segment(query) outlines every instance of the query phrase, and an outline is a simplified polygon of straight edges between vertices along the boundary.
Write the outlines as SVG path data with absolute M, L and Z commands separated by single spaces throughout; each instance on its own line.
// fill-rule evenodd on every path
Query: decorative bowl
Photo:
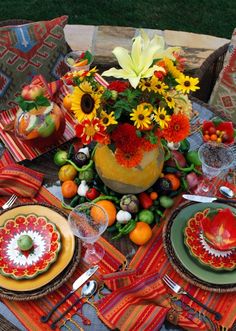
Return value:
M 209 245 L 218 250 L 221 251 L 231 250 L 236 248 L 236 217 L 229 208 L 224 209 L 216 209 L 210 210 L 206 216 L 201 221 L 201 226 L 204 238 L 209 244 Z

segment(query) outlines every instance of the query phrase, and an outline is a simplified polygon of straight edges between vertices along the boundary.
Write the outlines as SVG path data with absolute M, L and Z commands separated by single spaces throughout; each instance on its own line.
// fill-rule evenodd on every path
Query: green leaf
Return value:
M 136 133 L 137 137 L 141 138 L 142 136 L 142 132 L 138 130 L 136 130 Z
M 88 60 L 88 64 L 90 64 L 92 61 L 93 56 L 92 55 L 88 50 L 85 52 L 84 59 L 87 59 Z
M 114 115 L 114 116 L 117 121 L 120 117 L 122 113 L 122 108 L 117 108 L 116 110 L 115 108 Z

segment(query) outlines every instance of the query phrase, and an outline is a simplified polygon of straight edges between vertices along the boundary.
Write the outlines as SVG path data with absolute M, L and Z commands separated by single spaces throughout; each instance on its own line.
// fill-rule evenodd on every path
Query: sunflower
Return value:
M 85 119 L 87 119 L 91 120 L 96 116 L 96 112 L 100 105 L 101 100 L 100 99 L 100 94 L 98 94 L 94 93 L 91 85 L 86 81 L 85 81 L 80 84 L 80 87 L 75 87 L 73 92 L 71 96 L 72 105 L 71 109 L 72 109 L 78 121 L 81 122 Z
M 199 79 L 197 78 L 190 77 L 183 74 L 182 73 L 180 77 L 176 79 L 176 82 L 179 84 L 176 86 L 176 90 L 178 91 L 182 91 L 184 93 L 189 93 L 191 91 L 195 91 L 200 88 L 197 86 L 195 86 L 199 83 Z
M 190 125 L 188 117 L 183 114 L 179 113 L 177 114 L 173 114 L 167 128 L 162 131 L 162 135 L 167 141 L 176 143 L 179 142 L 184 139 L 189 135 L 190 131 Z
M 171 116 L 167 114 L 166 110 L 163 108 L 159 107 L 158 110 L 154 110 L 154 114 L 155 114 L 153 117 L 155 121 L 159 124 L 160 128 L 163 129 L 167 127 L 168 127 L 168 123 L 170 122 L 171 118 Z
M 82 123 L 77 124 L 75 127 L 76 136 L 80 138 L 83 144 L 88 144 L 94 140 L 94 141 L 101 142 L 102 144 L 103 140 L 106 140 L 106 134 L 105 132 L 106 128 L 98 118 L 95 118 L 90 121 L 89 119 L 85 119 Z
M 115 155 L 115 157 L 119 164 L 123 165 L 124 167 L 131 168 L 137 166 L 141 161 L 143 156 L 143 152 L 139 149 L 134 150 L 136 151 L 128 152 L 129 151 L 124 152 L 122 149 L 116 148 Z
M 143 91 L 147 90 L 148 92 L 155 91 L 155 82 L 153 82 L 153 79 L 149 78 L 151 79 L 141 79 L 141 80 L 138 86 L 141 90 L 142 91 Z
M 172 107 L 173 109 L 175 105 L 175 101 L 173 97 L 168 93 L 164 96 L 164 97 L 168 107 L 172 109 Z
M 151 121 L 150 115 L 151 115 L 153 111 L 153 107 L 151 104 L 147 103 L 142 103 L 138 105 L 136 109 L 133 109 L 131 115 L 130 113 L 130 118 L 133 122 L 134 120 L 134 124 L 138 129 L 149 128 L 152 122 Z
M 105 111 L 101 111 L 101 113 L 100 117 L 102 122 L 105 127 L 106 125 L 106 127 L 114 124 L 118 124 L 118 123 L 115 119 L 114 115 L 114 111 L 113 111 L 109 114 L 108 115 Z

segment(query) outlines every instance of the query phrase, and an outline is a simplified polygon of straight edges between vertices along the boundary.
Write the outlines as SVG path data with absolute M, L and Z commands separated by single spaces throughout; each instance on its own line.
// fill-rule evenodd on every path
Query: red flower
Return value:
M 118 163 L 128 168 L 131 168 L 136 166 L 141 162 L 143 155 L 142 151 L 139 149 L 134 150 L 136 151 L 129 152 L 125 152 L 122 150 L 118 148 L 117 148 L 115 152 L 115 156 Z
M 162 131 L 162 135 L 167 141 L 176 143 L 179 142 L 184 139 L 189 135 L 190 131 L 190 126 L 188 117 L 185 115 L 180 113 L 178 114 L 173 114 L 169 123 L 168 121 L 168 127 Z
M 134 154 L 139 147 L 141 147 L 141 139 L 137 136 L 136 132 L 136 128 L 132 125 L 127 123 L 125 123 L 117 126 L 117 127 L 113 132 L 111 136 L 112 140 L 115 142 L 116 148 L 120 148 L 123 152 L 128 153 Z
M 203 218 L 201 224 L 202 228 L 205 239 L 215 248 L 221 250 L 225 250 L 232 249 L 236 247 L 236 217 L 229 208 L 219 211 L 215 216 Z
M 123 92 L 129 87 L 129 83 L 128 82 L 124 82 L 117 80 L 112 82 L 111 82 L 108 87 L 109 90 L 114 90 L 118 92 L 119 94 L 119 92 Z
M 76 125 L 75 128 L 76 136 L 80 138 L 81 138 L 83 144 L 88 144 L 92 142 L 93 140 L 102 143 L 108 139 L 106 132 L 105 134 L 106 128 L 106 127 L 102 125 L 102 122 L 97 118 L 91 120 L 87 119 L 83 121 L 83 122 Z

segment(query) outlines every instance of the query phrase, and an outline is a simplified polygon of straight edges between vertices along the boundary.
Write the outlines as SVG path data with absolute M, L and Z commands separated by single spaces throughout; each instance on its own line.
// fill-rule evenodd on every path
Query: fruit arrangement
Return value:
M 204 142 L 211 141 L 218 143 L 231 144 L 234 142 L 234 130 L 232 122 L 223 122 L 220 120 L 215 120 L 213 121 L 204 121 L 202 127 L 202 132 Z
M 91 53 L 87 50 L 85 52 L 75 51 L 68 54 L 65 59 L 67 65 L 71 67 L 75 67 L 78 71 L 81 67 L 91 64 L 93 57 Z
M 38 144 L 43 145 L 47 142 L 51 144 L 53 139 L 57 139 L 64 132 L 65 126 L 65 120 L 64 115 L 58 105 L 50 100 L 44 95 L 45 91 L 40 85 L 32 85 L 24 86 L 21 95 L 17 100 L 19 108 L 16 114 L 14 125 L 14 130 L 17 137 L 22 140 L 29 142 Z
M 123 236 L 128 235 L 130 240 L 138 245 L 143 245 L 150 240 L 152 233 L 152 227 L 155 223 L 159 223 L 164 215 L 165 209 L 171 208 L 174 203 L 174 199 L 180 192 L 190 190 L 198 184 L 200 172 L 199 168 L 201 165 L 196 151 L 189 151 L 189 143 L 185 139 L 180 145 L 178 150 L 170 150 L 167 145 L 164 145 L 165 153 L 165 164 L 161 176 L 151 188 L 138 194 L 125 194 L 117 193 L 106 187 L 99 177 L 95 170 L 93 155 L 95 150 L 88 147 L 77 148 L 75 143 L 70 146 L 69 150 L 58 150 L 54 156 L 54 162 L 59 168 L 58 177 L 61 182 L 61 191 L 64 199 L 62 206 L 68 209 L 72 209 L 79 204 L 89 201 L 97 204 L 105 209 L 108 215 L 108 226 L 107 231 L 113 234 L 112 240 L 118 239 Z

